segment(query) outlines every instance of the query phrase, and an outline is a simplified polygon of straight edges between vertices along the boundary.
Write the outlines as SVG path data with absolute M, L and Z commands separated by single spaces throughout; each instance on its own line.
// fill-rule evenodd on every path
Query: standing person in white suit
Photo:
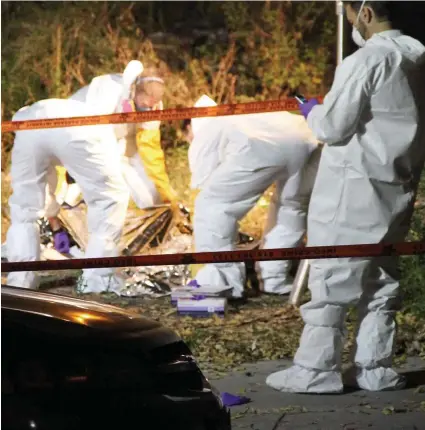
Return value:
M 320 155 L 320 148 L 302 116 L 284 112 L 277 112 L 213 118 L 195 118 L 191 122 L 187 140 L 191 141 L 189 151 L 189 161 L 191 173 L 191 187 L 200 190 L 195 202 L 194 219 L 195 252 L 226 251 L 234 249 L 238 223 L 253 207 L 270 185 L 276 182 L 279 199 L 276 226 L 265 236 L 265 248 L 299 246 L 306 231 L 306 213 Z M 234 298 L 242 298 L 245 279 L 245 269 L 242 263 L 207 264 L 196 273 L 196 280 L 200 285 L 232 286 Z M 277 294 L 288 293 L 289 261 L 261 262 L 260 268 L 264 291 Z M 194 106 L 199 107 L 216 105 L 208 96 L 202 96 Z
M 353 26 L 353 39 L 361 48 L 345 59 L 337 69 L 332 87 L 321 106 L 314 99 L 300 107 L 316 137 L 325 143 L 310 206 L 308 220 L 308 246 L 327 246 L 369 243 L 390 243 L 403 241 L 408 231 L 419 181 L 425 160 L 425 47 L 418 41 L 391 27 L 391 2 L 374 1 L 350 2 L 345 5 L 348 20 Z M 300 308 L 305 325 L 292 368 L 271 374 L 267 379 L 267 384 L 278 390 L 289 392 L 326 393 L 338 393 L 343 391 L 342 358 L 344 323 L 349 306 L 357 305 L 359 317 L 356 344 L 346 382 L 367 390 L 376 391 L 402 388 L 405 380 L 391 368 L 396 334 L 395 314 L 399 306 L 399 278 L 398 257 L 356 258 L 310 260 L 309 288 L 312 300 Z
M 84 257 L 110 257 L 118 255 L 118 246 L 121 236 L 129 199 L 129 193 L 122 176 L 120 166 L 116 161 L 118 153 L 118 147 L 112 126 L 81 126 L 75 127 L 17 131 L 12 151 L 11 172 L 11 184 L 13 192 L 9 200 L 11 224 L 7 234 L 7 252 L 9 261 L 32 261 L 40 259 L 40 236 L 37 221 L 41 216 L 55 217 L 60 210 L 52 191 L 48 198 L 47 213 L 45 213 L 46 193 L 46 183 L 50 181 L 50 190 L 54 190 L 56 177 L 54 166 L 63 165 L 80 186 L 88 208 L 89 241 Z M 21 109 L 13 117 L 14 121 L 71 117 L 85 115 L 95 115 L 99 113 L 80 102 L 71 100 L 47 99 Z M 112 269 L 88 269 L 83 271 L 81 282 L 83 292 L 119 291 L 124 285 L 123 279 Z M 40 280 L 35 272 L 15 272 L 8 275 L 8 285 L 36 289 Z M 65 239 L 59 232 L 55 237 L 55 244 Z

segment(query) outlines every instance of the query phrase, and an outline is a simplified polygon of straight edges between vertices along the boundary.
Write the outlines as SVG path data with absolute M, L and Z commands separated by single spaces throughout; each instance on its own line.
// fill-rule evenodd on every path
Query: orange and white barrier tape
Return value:
M 322 259 L 356 257 L 378 257 L 425 254 L 425 241 L 418 242 L 404 242 L 392 244 L 368 244 L 333 246 L 306 247 L 298 248 L 270 249 L 238 251 L 208 252 L 179 254 L 145 255 L 98 258 L 40 261 L 10 262 L 2 263 L 1 272 L 73 270 L 85 269 L 146 266 L 202 264 L 232 262 L 311 259 Z
M 298 101 L 290 99 L 231 104 L 225 104 L 212 107 L 186 108 L 174 108 L 170 109 L 127 113 L 63 118 L 45 119 L 18 121 L 3 121 L 1 127 L 2 133 L 25 130 L 55 128 L 109 124 L 134 123 L 153 121 L 180 120 L 190 118 L 223 116 L 283 111 L 294 111 L 299 109 Z M 320 103 L 324 99 L 320 97 L 318 99 Z

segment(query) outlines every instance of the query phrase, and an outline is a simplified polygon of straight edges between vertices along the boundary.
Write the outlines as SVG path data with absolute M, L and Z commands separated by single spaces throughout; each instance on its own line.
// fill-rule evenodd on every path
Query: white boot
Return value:
M 336 371 L 323 371 L 308 369 L 302 367 L 298 365 L 293 365 L 293 366 L 285 370 L 273 373 L 267 377 L 266 382 L 267 385 L 281 392 L 304 393 L 315 393 L 319 394 L 332 393 L 343 393 L 343 386 L 341 374 Z

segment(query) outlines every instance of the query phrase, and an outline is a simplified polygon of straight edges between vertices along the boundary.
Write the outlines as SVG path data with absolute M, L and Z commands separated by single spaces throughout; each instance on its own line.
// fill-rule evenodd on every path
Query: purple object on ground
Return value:
M 228 407 L 234 406 L 241 405 L 251 402 L 251 399 L 243 396 L 238 396 L 225 392 L 224 391 L 221 395 L 224 405 Z

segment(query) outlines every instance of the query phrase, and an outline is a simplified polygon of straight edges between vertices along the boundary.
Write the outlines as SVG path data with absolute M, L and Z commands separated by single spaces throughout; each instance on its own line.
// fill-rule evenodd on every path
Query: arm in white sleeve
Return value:
M 360 116 L 368 100 L 368 90 L 369 86 L 368 81 L 370 74 L 365 65 L 359 62 L 364 61 L 363 56 L 352 55 L 343 61 L 340 66 L 336 69 L 335 78 L 331 89 L 324 99 L 323 104 L 314 106 L 307 118 L 308 124 L 317 139 L 330 145 L 344 142 L 355 133 Z

